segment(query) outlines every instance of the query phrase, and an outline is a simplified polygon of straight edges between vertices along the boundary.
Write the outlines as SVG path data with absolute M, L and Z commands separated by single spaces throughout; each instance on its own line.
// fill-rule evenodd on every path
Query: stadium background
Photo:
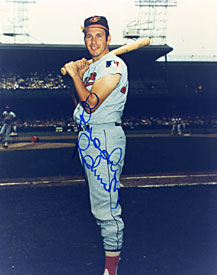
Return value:
M 151 46 L 122 56 L 129 68 L 130 88 L 128 102 L 124 116 L 124 121 L 133 121 L 133 124 L 125 124 L 127 135 L 127 152 L 122 180 L 121 198 L 124 211 L 123 216 L 126 224 L 125 237 L 125 244 L 121 258 L 119 274 L 130 275 L 156 274 L 163 275 L 215 275 L 217 270 L 216 261 L 216 157 L 217 153 L 216 124 L 216 72 L 217 64 L 213 62 L 159 62 L 155 60 L 173 49 L 167 46 Z M 73 148 L 58 148 L 38 150 L 24 147 L 19 150 L 10 149 L 11 143 L 8 149 L 0 151 L 0 221 L 1 250 L 0 255 L 0 274 L 8 275 L 89 274 L 101 274 L 103 267 L 103 250 L 98 229 L 89 211 L 88 191 L 83 179 L 82 169 L 77 155 L 72 159 Z M 52 121 L 61 122 L 70 119 L 73 108 L 68 78 L 60 79 L 59 69 L 67 61 L 88 55 L 83 46 L 13 45 L 0 45 L 0 72 L 1 76 L 0 103 L 0 112 L 7 103 L 13 108 L 21 125 L 18 129 L 20 137 L 18 144 L 27 141 L 31 144 L 31 136 L 36 133 L 40 138 L 40 144 L 46 143 L 48 138 L 50 143 L 66 141 L 71 144 L 75 143 L 77 135 L 72 132 L 64 133 L 55 133 L 55 126 L 47 127 Z M 171 125 L 163 122 L 169 122 L 175 114 L 192 123 L 186 128 L 186 135 L 179 137 L 170 136 Z M 9 88 L 2 88 L 6 82 Z M 20 82 L 21 77 L 26 80 Z
M 216 78 L 217 66 L 217 62 L 178 62 L 156 61 L 158 57 L 165 56 L 173 49 L 168 46 L 149 46 L 147 47 L 121 56 L 126 62 L 128 66 L 130 86 L 128 102 L 124 116 L 127 117 L 143 115 L 144 116 L 154 116 L 158 117 L 179 115 L 184 116 L 203 116 L 210 122 L 210 118 L 215 118 L 217 110 L 216 106 L 217 88 Z M 31 77 L 41 79 L 46 85 L 46 77 L 51 73 L 55 82 L 57 79 L 59 83 L 48 86 L 36 86 L 18 88 L 19 86 L 12 85 L 0 86 L 0 110 L 2 111 L 5 104 L 9 104 L 14 108 L 18 118 L 32 118 L 37 119 L 49 117 L 61 117 L 70 118 L 73 109 L 69 79 L 63 76 L 64 85 L 60 80 L 61 76 L 59 70 L 61 66 L 70 60 L 75 60 L 84 56 L 88 58 L 88 54 L 83 46 L 37 45 L 32 45 L 0 44 L 0 67 L 1 83 L 4 83 L 6 78 L 10 75 L 22 78 L 27 82 Z M 17 83 L 16 78 L 11 81 Z M 111 49 L 119 46 L 113 45 Z
M 138 137 L 128 139 L 128 153 L 123 174 L 166 173 L 210 171 L 215 171 L 216 163 L 215 158 L 216 142 L 214 136 L 207 139 L 207 135 L 216 134 L 217 120 L 217 83 L 216 78 L 217 62 L 167 62 L 167 56 L 173 49 L 168 46 L 156 46 L 152 45 L 126 54 L 121 56 L 128 65 L 129 77 L 129 95 L 123 118 L 123 126 L 130 137 L 134 134 L 143 135 L 146 141 Z M 60 71 L 61 66 L 70 60 L 77 60 L 83 56 L 90 58 L 88 53 L 83 45 L 38 45 L 16 44 L 0 44 L 1 72 L 0 107 L 1 113 L 6 104 L 10 105 L 17 115 L 17 130 L 21 141 L 30 141 L 31 136 L 35 135 L 39 136 L 41 142 L 45 142 L 43 136 L 47 133 L 53 137 L 53 142 L 63 142 L 61 135 L 65 134 L 68 141 L 73 143 L 76 139 L 76 128 L 72 119 L 73 104 L 71 95 L 72 85 L 68 76 L 62 77 Z M 33 153 L 43 155 L 35 168 L 34 161 L 28 160 L 29 152 L 23 150 L 19 162 L 17 151 L 11 152 L 1 152 L 7 161 L 1 163 L 1 178 L 35 176 L 69 176 L 82 175 L 81 169 L 78 158 L 72 165 L 71 156 L 73 150 L 62 148 L 64 159 L 63 163 L 58 157 L 59 150 L 45 150 Z M 176 140 L 171 137 L 172 119 L 175 116 L 181 117 L 186 128 L 182 127 L 183 136 Z M 29 169 L 22 165 L 25 160 L 25 154 L 29 165 Z M 56 133 L 57 126 L 63 128 L 63 133 Z M 156 60 L 163 56 L 166 60 L 160 62 Z M 17 167 L 11 174 L 10 166 Z M 121 45 L 112 45 L 111 49 L 119 47 Z M 53 158 L 47 153 L 52 151 Z M 153 134 L 160 135 L 153 139 Z M 186 158 L 193 161 L 185 162 Z M 198 134 L 197 140 L 193 139 Z M 167 135 L 162 139 L 162 135 Z

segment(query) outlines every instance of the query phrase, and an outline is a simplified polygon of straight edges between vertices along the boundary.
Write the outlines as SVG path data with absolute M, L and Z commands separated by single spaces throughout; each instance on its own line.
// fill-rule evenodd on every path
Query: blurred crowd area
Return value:
M 149 73 L 145 72 L 146 77 L 135 75 L 130 78 L 128 107 L 131 115 L 125 115 L 123 118 L 123 125 L 125 129 L 169 129 L 173 127 L 174 123 L 181 123 L 182 129 L 205 128 L 217 128 L 217 117 L 211 114 L 216 113 L 216 101 L 209 98 L 201 97 L 197 96 L 209 94 L 208 91 L 212 91 L 212 94 L 217 94 L 217 85 L 208 87 L 196 78 L 183 76 L 182 79 L 170 76 L 170 79 L 161 76 L 161 71 L 157 70 Z M 0 91 L 6 94 L 18 94 L 18 98 L 24 95 L 23 100 L 14 110 L 17 116 L 15 124 L 20 131 L 45 130 L 52 130 L 59 127 L 66 131 L 77 131 L 77 126 L 68 115 L 60 118 L 54 115 L 47 118 L 42 118 L 54 110 L 61 115 L 64 113 L 64 109 L 71 110 L 71 107 L 65 105 L 66 101 L 60 102 L 64 91 L 71 95 L 69 79 L 62 77 L 59 71 L 21 72 L 17 73 L 10 71 L 5 71 L 0 68 Z M 36 105 L 36 100 L 44 93 L 49 94 L 47 103 L 47 107 L 45 103 Z M 31 104 L 28 104 L 25 97 L 25 91 L 37 94 L 38 98 L 33 98 Z M 174 96 L 181 96 L 175 102 L 170 100 Z M 55 92 L 61 96 L 56 99 L 56 105 L 54 104 L 55 98 Z M 189 113 L 191 110 L 190 115 L 181 115 L 180 118 L 177 114 L 182 114 Z M 34 114 L 34 118 L 30 118 L 30 114 Z M 67 98 L 68 104 L 71 104 L 69 98 Z M 155 113 L 155 115 L 146 115 L 149 113 Z M 50 91 L 52 91 L 52 101 L 50 95 Z M 0 101 L 1 109 L 4 108 Z M 166 111 L 168 115 L 162 115 Z M 37 120 L 35 117 L 36 113 L 38 116 Z M 0 119 L 0 126 L 3 124 Z M 174 110 L 179 110 L 175 114 Z M 20 93 L 15 91 L 24 91 Z M 201 101 L 197 101 L 198 97 Z M 161 110 L 162 105 L 164 110 Z M 139 114 L 138 110 L 142 111 Z
M 176 115 L 172 116 L 155 116 L 157 117 L 152 116 L 148 117 L 144 116 L 138 117 L 132 117 L 124 118 L 123 123 L 123 125 L 127 128 L 133 128 L 131 129 L 138 128 L 166 128 L 171 127 L 175 124 L 181 124 L 183 128 L 202 128 L 207 126 L 207 125 L 211 127 L 217 127 L 217 118 L 216 116 L 208 117 L 210 118 L 201 115 L 197 115 L 181 116 Z
M 9 91 L 18 90 L 26 90 L 47 89 L 52 90 L 65 89 L 68 87 L 67 86 L 64 82 L 62 76 L 56 72 L 49 72 L 45 71 L 47 72 L 36 72 L 22 73 L 16 74 L 12 72 L 1 72 L 0 77 L 0 90 L 11 90 Z
M 145 116 L 135 117 L 134 116 L 128 117 L 123 117 L 122 123 L 123 127 L 127 130 L 138 130 L 171 129 L 175 125 L 180 125 L 182 129 L 194 129 L 217 128 L 217 117 L 211 117 L 207 118 L 202 116 L 190 116 L 184 117 L 173 115 L 175 116 L 169 116 L 155 117 L 153 116 L 149 117 Z M 31 131 L 56 131 L 56 129 L 62 129 L 60 131 L 77 132 L 79 126 L 75 124 L 72 118 L 60 118 L 30 119 L 26 120 L 17 118 L 14 124 L 17 131 L 22 131 L 26 132 Z
M 10 71 L 4 71 L 0 69 L 0 91 L 9 91 L 11 92 L 20 90 L 27 91 L 54 90 L 56 91 L 61 90 L 61 91 L 69 89 L 70 85 L 69 78 L 63 78 L 59 71 L 55 71 L 25 72 L 21 72 L 17 73 Z M 202 85 L 200 81 L 188 80 L 180 81 L 180 83 L 176 82 L 172 84 L 173 80 L 169 80 L 170 84 L 169 86 L 167 82 L 160 74 L 160 73 L 156 76 L 150 75 L 147 71 L 144 76 L 134 76 L 130 78 L 129 85 L 130 90 L 132 90 L 135 96 L 143 94 L 150 95 L 170 95 L 172 90 L 173 92 L 175 88 L 176 94 L 189 94 L 187 95 L 199 94 L 207 92 L 207 88 L 206 85 Z M 216 84 L 215 91 L 217 88 Z

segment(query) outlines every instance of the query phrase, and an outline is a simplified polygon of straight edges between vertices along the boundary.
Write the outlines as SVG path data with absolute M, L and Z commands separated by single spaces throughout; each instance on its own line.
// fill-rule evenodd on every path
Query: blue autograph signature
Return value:
M 78 148 L 82 162 L 83 166 L 86 166 L 93 173 L 96 178 L 104 187 L 105 191 L 109 192 L 113 191 L 114 192 L 118 192 L 118 199 L 114 208 L 113 209 L 117 208 L 119 199 L 119 188 L 117 187 L 118 181 L 117 177 L 118 169 L 117 167 L 121 160 L 122 156 L 122 148 L 118 147 L 112 150 L 111 154 L 106 150 L 100 148 L 101 144 L 100 139 L 96 137 L 93 137 L 92 128 L 88 129 L 88 123 L 91 118 L 92 111 L 97 105 L 99 101 L 98 96 L 94 93 L 91 95 L 95 95 L 97 99 L 96 105 L 92 109 L 87 102 L 89 95 L 86 101 L 82 102 L 83 108 L 84 109 L 80 117 L 80 121 L 79 128 L 82 124 L 86 131 L 80 134 L 78 141 Z M 100 174 L 97 174 L 97 168 L 100 164 L 102 160 L 105 160 L 110 170 L 113 174 L 113 178 L 111 179 L 109 184 L 104 181 Z M 100 152 L 95 158 L 93 156 L 86 154 L 84 156 L 84 152 L 90 147 L 91 143 L 93 144 L 95 148 Z M 81 139 L 86 139 L 87 143 L 83 148 L 80 142 Z M 85 121 L 84 114 L 87 108 L 89 112 L 89 116 L 88 116 Z M 111 161 L 115 153 L 118 157 L 118 161 Z

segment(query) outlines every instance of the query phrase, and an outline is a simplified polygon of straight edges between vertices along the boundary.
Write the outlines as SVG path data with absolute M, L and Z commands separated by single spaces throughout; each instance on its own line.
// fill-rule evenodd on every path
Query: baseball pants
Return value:
M 5 124 L 7 123 L 3 124 L 3 125 L 0 132 L 0 136 L 5 136 L 5 141 L 7 141 L 8 143 L 9 139 L 9 135 L 11 131 L 12 127 L 12 124 Z
M 116 251 L 121 250 L 123 241 L 123 235 L 124 223 L 121 217 L 122 210 L 119 201 L 120 177 L 124 163 L 125 150 L 126 144 L 126 136 L 121 126 L 117 126 L 113 123 L 109 124 L 104 124 L 92 126 L 89 130 L 81 131 L 79 132 L 78 141 L 78 149 L 81 162 L 83 166 L 88 183 L 91 208 L 91 211 L 95 218 L 97 223 L 101 228 L 101 235 L 103 239 L 103 243 L 105 251 Z

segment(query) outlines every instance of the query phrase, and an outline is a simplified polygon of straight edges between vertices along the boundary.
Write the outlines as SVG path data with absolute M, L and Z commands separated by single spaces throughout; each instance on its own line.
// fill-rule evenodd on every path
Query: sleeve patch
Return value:
M 114 60 L 109 60 L 111 61 L 106 61 L 106 68 L 110 68 L 117 67 L 119 66 L 119 62 Z
M 121 93 L 126 94 L 126 87 L 122 87 L 121 89 Z

